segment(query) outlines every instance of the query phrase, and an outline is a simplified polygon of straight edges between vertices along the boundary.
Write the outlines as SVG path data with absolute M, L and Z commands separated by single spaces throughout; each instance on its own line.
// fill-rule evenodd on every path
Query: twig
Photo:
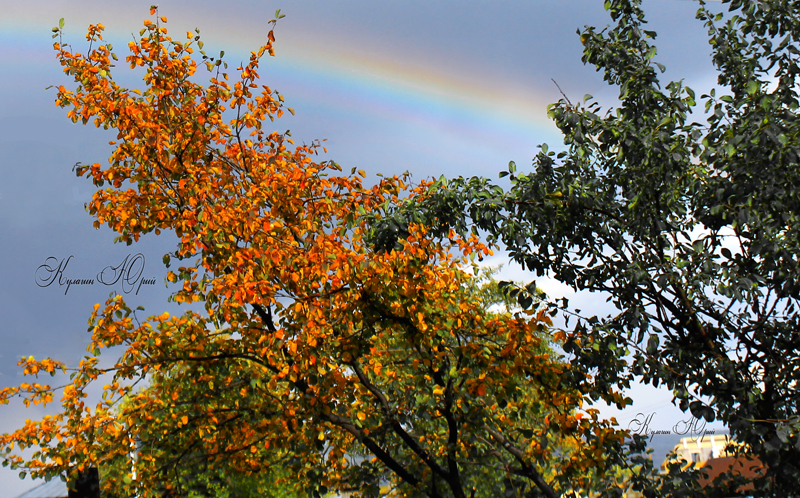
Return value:
M 555 80 L 551 78 L 551 79 L 558 89 L 561 94 L 570 106 L 570 107 L 574 107 L 574 106 L 566 95 Z

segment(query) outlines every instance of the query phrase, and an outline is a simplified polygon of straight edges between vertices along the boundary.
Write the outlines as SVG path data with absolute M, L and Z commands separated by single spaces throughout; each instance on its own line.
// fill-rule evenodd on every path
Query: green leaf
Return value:
M 647 353 L 653 355 L 657 353 L 659 344 L 659 337 L 653 333 L 648 339 L 647 349 Z
M 63 29 L 63 28 L 65 24 L 65 20 L 62 16 L 59 21 L 58 26 L 59 29 Z
M 780 424 L 776 429 L 776 434 L 780 441 L 787 444 L 792 433 L 792 429 L 788 426 Z

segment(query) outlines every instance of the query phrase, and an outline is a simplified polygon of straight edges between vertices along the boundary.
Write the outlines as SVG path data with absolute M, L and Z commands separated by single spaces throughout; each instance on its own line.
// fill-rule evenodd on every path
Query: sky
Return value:
M 209 54 L 224 50 L 233 68 L 264 42 L 276 9 L 287 16 L 276 25 L 276 56 L 262 64 L 262 82 L 280 91 L 296 113 L 273 124 L 277 131 L 290 130 L 297 143 L 325 140 L 328 156 L 346 168 L 364 169 L 373 181 L 377 174 L 412 173 L 414 179 L 479 175 L 494 178 L 512 159 L 523 172 L 543 142 L 553 149 L 564 148 L 559 132 L 546 116 L 546 107 L 561 97 L 558 86 L 574 102 L 591 93 L 606 109 L 614 104 L 617 95 L 592 68 L 581 64 L 581 47 L 576 30 L 586 25 L 602 27 L 610 22 L 601 0 L 456 1 L 282 0 L 239 1 L 234 4 L 207 1 L 161 0 L 158 9 L 173 34 L 199 28 Z M 83 356 L 88 339 L 87 320 L 95 303 L 102 302 L 113 292 L 123 293 L 131 307 L 145 306 L 147 316 L 169 310 L 161 256 L 171 249 L 170 236 L 146 237 L 133 247 L 114 243 L 109 229 L 95 230 L 84 206 L 94 191 L 89 181 L 75 177 L 72 165 L 107 161 L 111 132 L 71 123 L 54 103 L 55 91 L 45 87 L 69 83 L 55 59 L 50 30 L 65 17 L 65 41 L 85 52 L 85 29 L 89 23 L 104 23 L 107 37 L 124 60 L 127 44 L 149 16 L 150 1 L 48 0 L 0 1 L 0 174 L 0 315 L 0 387 L 22 383 L 16 363 L 21 356 L 51 357 L 75 366 Z M 701 94 L 715 82 L 703 25 L 694 18 L 696 3 L 685 0 L 647 0 L 644 4 L 651 28 L 658 32 L 659 61 L 668 66 L 666 78 L 682 79 Z M 669 429 L 689 416 L 671 405 L 669 391 L 637 386 L 629 392 L 635 404 L 621 412 L 599 407 L 626 427 L 640 413 L 652 416 L 651 430 Z M 609 310 L 601 296 L 573 294 L 570 290 L 546 280 L 538 282 L 553 298 L 564 295 L 585 312 Z M 40 418 L 46 411 L 13 404 L 0 408 L 0 432 L 12 431 L 28 418 Z M 6 469 L 0 469 L 0 498 L 16 496 L 35 484 Z M 90 279 L 106 268 L 107 284 L 61 286 L 51 281 L 60 266 L 65 279 Z M 139 276 L 134 290 L 113 279 L 122 267 Z M 524 281 L 534 278 L 513 265 L 505 265 L 501 277 Z M 501 252 L 486 263 L 506 264 Z M 116 76 L 135 85 L 132 76 Z

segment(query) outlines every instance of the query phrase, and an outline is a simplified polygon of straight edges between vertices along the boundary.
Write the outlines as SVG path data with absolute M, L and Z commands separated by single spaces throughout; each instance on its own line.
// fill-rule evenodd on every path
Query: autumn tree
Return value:
M 582 316 L 565 301 L 553 305 L 568 312 L 574 327 L 564 345 L 575 369 L 592 372 L 599 392 L 638 380 L 671 388 L 678 406 L 698 418 L 722 420 L 742 446 L 741 453 L 760 458 L 768 472 L 752 481 L 755 496 L 796 496 L 800 457 L 798 391 L 800 338 L 799 319 L 800 277 L 799 252 L 800 124 L 798 102 L 800 19 L 796 2 L 773 0 L 721 0 L 728 12 L 715 13 L 701 1 L 696 15 L 706 28 L 719 88 L 699 97 L 705 104 L 698 110 L 696 93 L 680 81 L 662 82 L 653 31 L 648 30 L 639 0 L 606 0 L 613 24 L 602 31 L 588 26 L 580 34 L 584 63 L 594 66 L 619 93 L 619 106 L 605 111 L 589 96 L 581 103 L 565 97 L 548 110 L 563 133 L 567 150 L 556 154 L 543 144 L 530 169 L 518 170 L 513 163 L 499 175 L 512 181 L 507 190 L 484 178 L 461 178 L 435 183 L 429 196 L 419 196 L 384 218 L 371 243 L 388 250 L 402 239 L 410 222 L 423 223 L 433 236 L 482 230 L 507 247 L 512 258 L 540 276 L 548 274 L 574 289 L 601 293 L 618 308 L 609 316 Z M 531 307 L 530 294 L 517 288 L 521 305 Z M 692 122 L 690 113 L 706 111 L 704 123 Z M 721 496 L 729 496 L 736 486 L 721 490 Z
M 143 90 L 121 88 L 114 79 L 116 55 L 103 38 L 102 24 L 88 27 L 89 50 L 83 55 L 62 41 L 63 23 L 55 29 L 57 58 L 76 87 L 59 86 L 56 100 L 71 120 L 117 131 L 109 164 L 80 165 L 75 170 L 100 188 L 87 206 L 96 227 L 106 225 L 118 234 L 117 241 L 134 244 L 143 236 L 173 233 L 178 243 L 164 258 L 175 302 L 202 304 L 204 312 L 188 311 L 181 316 L 157 315 L 144 319 L 117 295 L 91 312 L 89 352 L 60 393 L 61 412 L 0 437 L 5 462 L 36 477 L 61 475 L 122 460 L 138 445 L 135 472 L 107 484 L 122 493 L 144 496 L 180 493 L 173 472 L 182 463 L 199 460 L 209 469 L 232 469 L 242 475 L 254 475 L 273 465 L 290 470 L 295 485 L 318 495 L 330 490 L 355 490 L 363 496 L 378 496 L 388 487 L 399 496 L 454 497 L 556 495 L 583 487 L 587 476 L 602 479 L 606 469 L 628 463 L 614 448 L 623 436 L 590 409 L 581 410 L 590 376 L 565 364 L 541 345 L 550 323 L 546 313 L 491 314 L 471 289 L 470 259 L 491 251 L 476 237 L 451 233 L 445 238 L 432 238 L 424 227 L 410 224 L 394 250 L 374 250 L 366 241 L 372 224 L 403 197 L 426 196 L 427 182 L 407 190 L 404 178 L 386 177 L 373 186 L 363 184 L 364 173 L 345 175 L 334 161 L 315 161 L 320 144 L 295 145 L 289 135 L 267 130 L 266 125 L 284 113 L 283 97 L 257 80 L 262 57 L 273 52 L 274 35 L 243 64 L 230 73 L 222 57 L 207 56 L 196 32 L 175 41 L 154 8 L 137 41 L 131 42 L 125 64 L 144 72 Z M 26 403 L 53 402 L 55 389 L 37 382 L 3 390 L 0 400 L 22 395 Z M 26 358 L 20 363 L 29 376 L 68 370 L 59 362 Z M 91 404 L 86 391 L 92 382 L 105 382 L 102 401 Z M 626 402 L 614 388 L 590 393 L 620 406 Z M 111 367 L 101 368 L 98 355 L 107 348 L 121 354 Z M 198 84 L 200 68 L 211 72 L 208 83 Z M 36 451 L 26 459 L 14 452 L 30 448 Z
M 295 477 L 288 468 L 296 454 L 285 449 L 259 449 L 259 458 L 270 462 L 269 467 L 249 476 L 227 465 L 226 461 L 211 461 L 203 451 L 186 451 L 195 446 L 189 441 L 176 442 L 183 438 L 196 436 L 184 428 L 173 426 L 169 413 L 163 413 L 178 405 L 201 403 L 203 398 L 213 397 L 216 403 L 221 395 L 211 392 L 202 384 L 198 387 L 192 380 L 202 373 L 177 363 L 160 369 L 148 378 L 149 385 L 138 392 L 132 393 L 118 406 L 121 418 L 128 419 L 141 417 L 137 412 L 147 412 L 148 419 L 168 421 L 163 426 L 140 422 L 136 458 L 147 456 L 164 469 L 169 469 L 170 480 L 180 496 L 291 496 Z M 470 278 L 464 282 L 469 295 L 477 297 L 482 307 L 491 311 L 487 316 L 508 315 L 515 306 L 515 302 L 504 293 L 494 278 L 498 268 L 480 269 L 479 278 Z M 543 405 L 534 401 L 537 395 L 524 379 L 515 379 L 518 398 L 527 398 L 525 405 L 531 412 L 523 416 L 535 426 L 547 415 Z M 135 464 L 130 455 L 118 455 L 117 459 L 104 463 L 103 479 L 112 482 L 123 482 L 131 479 L 127 475 Z M 518 496 L 525 487 L 508 479 L 504 473 L 484 472 L 475 480 L 481 489 L 513 490 Z M 577 446 L 572 438 L 549 436 L 547 442 L 553 452 L 567 454 L 574 451 Z M 350 460 L 361 465 L 370 454 L 354 446 L 346 456 Z M 549 335 L 539 332 L 538 336 L 543 339 L 538 348 L 540 354 L 554 354 L 547 343 Z M 543 477 L 548 481 L 554 479 L 557 468 L 547 464 L 543 469 Z M 249 364 L 234 364 L 238 377 L 257 375 L 244 373 Z M 415 423 L 416 431 L 424 434 L 431 430 L 422 420 Z M 391 487 L 388 480 L 377 480 L 377 489 L 388 491 Z M 209 378 L 223 378 L 234 374 L 216 371 Z M 232 393 L 242 399 L 243 395 L 234 389 Z M 176 385 L 189 380 L 189 386 Z M 295 496 L 306 496 L 295 491 Z

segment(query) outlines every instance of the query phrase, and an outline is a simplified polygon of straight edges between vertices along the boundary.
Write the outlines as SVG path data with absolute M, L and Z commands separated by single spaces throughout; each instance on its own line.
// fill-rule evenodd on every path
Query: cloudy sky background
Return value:
M 209 55 L 224 50 L 233 68 L 266 40 L 267 24 L 279 7 L 286 16 L 276 27 L 276 57 L 265 61 L 261 73 L 264 83 L 280 91 L 297 113 L 275 123 L 276 130 L 291 130 L 296 142 L 327 139 L 328 156 L 346 168 L 357 167 L 371 175 L 411 172 L 417 180 L 432 176 L 484 175 L 493 178 L 512 160 L 524 171 L 541 143 L 562 148 L 561 136 L 546 116 L 546 106 L 561 97 L 553 79 L 573 102 L 592 93 L 605 108 L 613 104 L 617 93 L 603 83 L 600 75 L 580 62 L 581 46 L 576 31 L 585 25 L 604 26 L 610 22 L 600 0 L 532 1 L 336 1 L 268 0 L 236 2 L 236 8 L 223 8 L 219 2 L 163 0 L 158 5 L 173 35 L 199 27 Z M 141 28 L 152 1 L 110 2 L 106 1 L 0 0 L 0 151 L 0 235 L 0 315 L 0 385 L 5 386 L 22 383 L 16 363 L 21 356 L 52 357 L 76 366 L 88 344 L 87 321 L 93 305 L 106 299 L 111 291 L 123 292 L 121 285 L 76 287 L 36 286 L 34 271 L 50 256 L 60 260 L 73 256 L 64 274 L 68 278 L 92 278 L 105 267 L 121 263 L 127 255 L 144 254 L 144 278 L 155 278 L 157 283 L 125 296 L 129 304 L 156 314 L 168 309 L 161 256 L 171 248 L 169 237 L 147 237 L 135 246 L 115 245 L 109 229 L 95 230 L 83 206 L 94 191 L 89 181 L 74 177 L 73 164 L 107 162 L 111 133 L 71 123 L 53 103 L 55 94 L 47 85 L 69 84 L 55 58 L 49 31 L 64 16 L 66 41 L 85 53 L 85 29 L 89 23 L 104 23 L 107 37 L 124 61 L 126 45 Z M 658 32 L 659 61 L 668 67 L 666 78 L 683 79 L 701 94 L 715 82 L 703 25 L 694 18 L 696 3 L 682 0 L 649 0 L 644 3 L 651 27 Z M 634 406 L 620 413 L 605 409 L 625 426 L 638 412 L 655 413 L 651 429 L 668 429 L 687 416 L 670 405 L 671 393 L 650 388 L 633 388 Z M 0 407 L 0 432 L 12 431 L 27 418 L 37 419 L 46 411 L 13 405 Z M 583 311 L 596 314 L 605 309 L 602 296 L 575 296 L 555 283 L 539 282 L 554 298 L 565 294 Z M 0 496 L 14 496 L 32 486 L 31 480 L 19 481 L 16 472 L 1 469 Z M 528 280 L 532 277 L 509 265 L 501 273 L 507 279 Z M 488 263 L 505 263 L 502 254 Z

